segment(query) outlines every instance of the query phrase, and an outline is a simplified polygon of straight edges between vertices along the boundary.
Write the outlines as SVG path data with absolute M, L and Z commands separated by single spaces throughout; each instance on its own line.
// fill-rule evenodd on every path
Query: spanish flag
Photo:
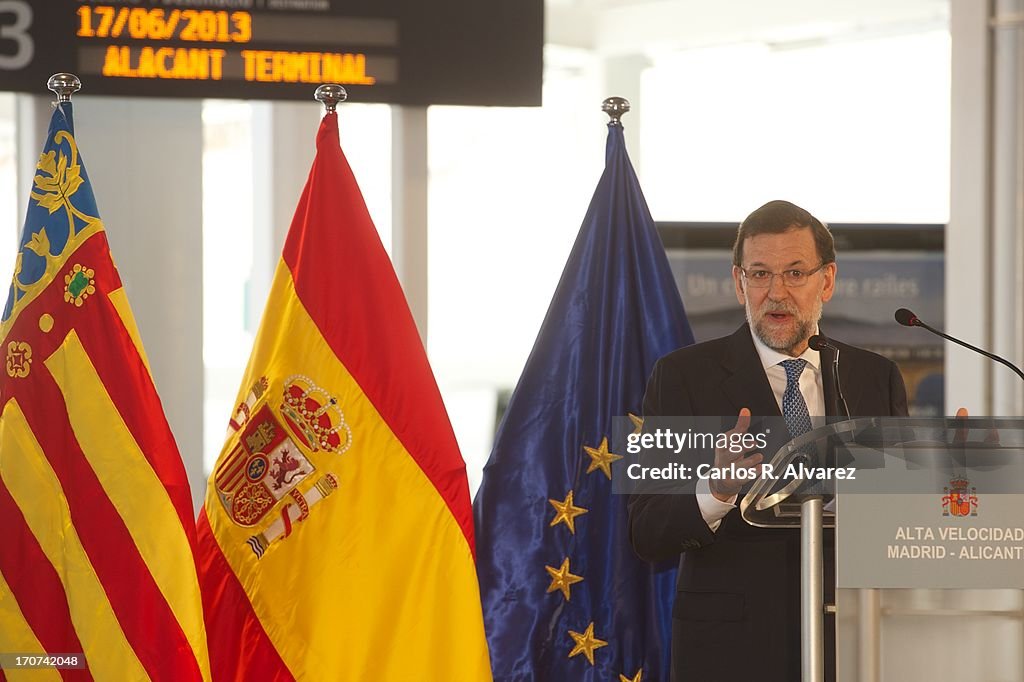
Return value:
M 339 144 L 336 113 L 321 120 L 316 157 L 289 232 L 230 423 L 226 442 L 210 479 L 199 526 L 202 583 L 215 681 L 306 680 L 486 682 L 491 679 L 474 560 L 473 522 L 465 468 L 410 311 Z
M 103 226 L 73 132 L 69 102 L 55 109 L 35 177 L 15 271 L 0 329 L 4 364 L 0 387 L 0 653 L 84 655 L 87 671 L 5 670 L 6 678 L 126 680 L 211 680 L 195 555 L 196 537 L 191 496 L 185 472 L 154 387 L 127 299 L 109 250 Z M 61 655 L 56 663 L 71 665 L 78 657 Z

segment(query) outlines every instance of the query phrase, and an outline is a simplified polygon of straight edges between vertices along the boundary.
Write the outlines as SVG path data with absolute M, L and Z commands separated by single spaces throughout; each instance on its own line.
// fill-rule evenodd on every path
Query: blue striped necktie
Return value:
M 787 382 L 782 401 L 782 410 L 784 418 L 793 439 L 811 430 L 812 427 L 807 405 L 799 387 L 799 379 L 807 363 L 805 359 L 791 359 L 780 362 L 786 372 Z

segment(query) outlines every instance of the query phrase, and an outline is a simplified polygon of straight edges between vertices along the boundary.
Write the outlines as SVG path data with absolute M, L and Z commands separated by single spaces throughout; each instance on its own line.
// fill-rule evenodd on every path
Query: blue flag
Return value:
M 624 475 L 611 448 L 613 418 L 640 414 L 646 381 L 657 358 L 694 341 L 665 253 L 626 150 L 621 125 L 609 124 L 606 166 L 534 346 L 499 429 L 474 506 L 477 535 L 477 562 L 494 682 L 602 681 L 657 682 L 669 679 L 671 608 L 675 587 L 675 566 L 655 566 L 637 559 L 629 543 L 625 495 L 613 495 L 611 477 Z

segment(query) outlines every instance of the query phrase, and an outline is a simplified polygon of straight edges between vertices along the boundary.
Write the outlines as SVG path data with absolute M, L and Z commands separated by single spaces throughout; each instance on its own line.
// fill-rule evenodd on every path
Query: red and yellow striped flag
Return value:
M 182 463 L 158 399 L 73 134 L 70 103 L 56 108 L 37 170 L 11 289 L 0 327 L 4 360 L 0 391 L 0 653 L 85 653 L 88 671 L 32 670 L 30 679 L 165 680 L 211 680 L 195 559 L 196 537 L 190 491 Z M 23 679 L 7 669 L 9 679 Z
M 330 113 L 320 123 L 316 158 L 285 244 L 222 452 L 211 478 L 199 524 L 201 570 L 214 679 L 218 681 L 309 680 L 486 682 L 491 679 L 473 556 L 472 514 L 464 465 L 410 311 L 339 144 L 336 114 Z

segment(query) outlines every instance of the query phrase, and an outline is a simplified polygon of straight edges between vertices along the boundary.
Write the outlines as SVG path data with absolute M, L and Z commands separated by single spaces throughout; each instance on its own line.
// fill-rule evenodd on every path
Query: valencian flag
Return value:
M 196 536 L 191 496 L 184 468 L 155 390 L 129 304 L 110 253 L 103 226 L 73 132 L 70 102 L 55 109 L 35 175 L 13 280 L 0 327 L 5 360 L 0 379 L 0 535 L 0 652 L 84 653 L 89 672 L 63 671 L 73 679 L 120 680 L 210 680 L 210 674 L 195 554 Z M 57 671 L 33 671 L 34 679 L 61 679 Z
M 288 234 L 220 458 L 212 474 L 199 524 L 203 588 L 215 681 L 302 680 L 449 681 L 486 682 L 490 675 L 473 554 L 473 522 L 465 467 L 411 313 L 339 143 L 337 113 L 327 113 L 320 126 L 315 160 Z
M 674 567 L 654 567 L 635 557 L 628 540 L 626 495 L 612 495 L 611 477 L 625 475 L 615 466 L 620 457 L 610 449 L 613 418 L 639 414 L 647 378 L 657 358 L 693 340 L 672 273 L 624 145 L 622 126 L 610 123 L 605 168 L 532 351 L 505 414 L 475 502 L 478 537 L 478 570 L 495 682 L 627 681 L 660 682 L 669 679 L 670 609 L 674 592 Z

